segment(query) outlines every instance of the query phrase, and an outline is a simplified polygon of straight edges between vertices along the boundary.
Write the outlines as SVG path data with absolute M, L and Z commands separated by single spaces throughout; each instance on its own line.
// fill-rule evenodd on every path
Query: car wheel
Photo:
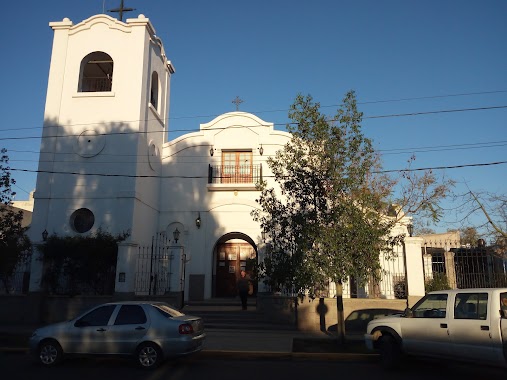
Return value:
M 46 366 L 53 366 L 61 362 L 63 358 L 63 351 L 61 347 L 57 341 L 53 340 L 46 340 L 39 343 L 38 354 L 39 362 Z
M 381 364 L 384 369 L 394 369 L 398 367 L 400 363 L 401 359 L 401 350 L 400 346 L 392 336 L 387 335 L 381 337 L 379 341 L 380 351 L 380 358 Z
M 138 347 L 136 355 L 138 364 L 143 368 L 150 369 L 158 367 L 162 360 L 162 352 L 160 348 L 156 344 L 148 342 L 149 343 L 143 343 Z

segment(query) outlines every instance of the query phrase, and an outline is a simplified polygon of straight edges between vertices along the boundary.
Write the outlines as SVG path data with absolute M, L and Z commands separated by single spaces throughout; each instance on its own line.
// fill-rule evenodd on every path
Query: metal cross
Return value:
M 123 17 L 123 12 L 127 12 L 135 10 L 135 8 L 125 8 L 124 5 L 124 0 L 121 0 L 120 7 L 108 10 L 110 12 L 120 13 L 119 14 L 119 20 L 122 21 Z
M 240 110 L 239 109 L 239 105 L 244 102 L 243 100 L 238 97 L 240 96 L 236 96 L 236 98 L 231 102 L 234 103 L 236 106 L 236 111 Z

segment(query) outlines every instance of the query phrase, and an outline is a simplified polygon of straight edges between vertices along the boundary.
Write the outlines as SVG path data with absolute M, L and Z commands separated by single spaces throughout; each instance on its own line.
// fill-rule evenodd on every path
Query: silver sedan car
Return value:
M 111 355 L 132 356 L 142 368 L 155 368 L 166 359 L 189 355 L 202 350 L 206 335 L 204 329 L 203 321 L 200 317 L 185 315 L 166 303 L 162 302 L 136 301 L 107 303 L 97 306 L 69 321 L 52 324 L 36 329 L 33 333 L 29 341 L 30 352 L 45 366 L 52 366 L 62 361 L 65 355 Z

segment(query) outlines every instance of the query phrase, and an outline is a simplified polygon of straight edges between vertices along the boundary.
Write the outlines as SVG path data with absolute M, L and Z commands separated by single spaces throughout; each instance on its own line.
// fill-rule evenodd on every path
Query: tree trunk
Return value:
M 343 286 L 341 281 L 336 283 L 336 297 L 337 319 L 337 343 L 342 345 L 345 341 L 345 322 L 344 317 L 343 294 Z

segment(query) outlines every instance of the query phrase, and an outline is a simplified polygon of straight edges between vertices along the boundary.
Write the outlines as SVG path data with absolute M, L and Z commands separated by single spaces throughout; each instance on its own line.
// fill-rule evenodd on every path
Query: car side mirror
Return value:
M 411 309 L 407 307 L 404 311 L 404 316 L 410 318 L 414 317 L 413 316 L 413 313 Z

